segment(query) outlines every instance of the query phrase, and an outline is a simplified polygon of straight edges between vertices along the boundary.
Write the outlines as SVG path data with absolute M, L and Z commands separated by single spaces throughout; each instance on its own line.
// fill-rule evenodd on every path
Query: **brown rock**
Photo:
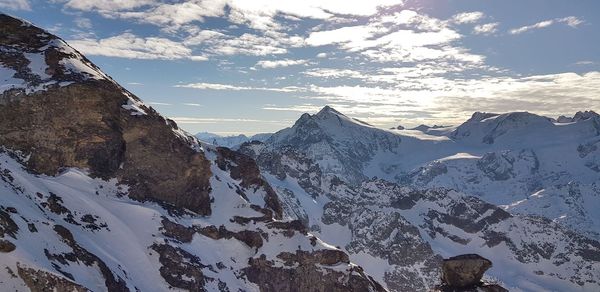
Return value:
M 492 262 L 476 254 L 466 254 L 448 258 L 450 259 L 444 259 L 442 266 L 442 280 L 444 285 L 452 287 L 460 288 L 472 286 L 480 284 L 482 277 L 486 270 L 492 266 Z
M 269 208 L 274 211 L 273 217 L 277 219 L 282 219 L 283 209 L 279 200 L 276 194 L 269 184 L 262 178 L 260 171 L 254 159 L 239 152 L 233 151 L 228 148 L 222 147 L 217 147 L 217 164 L 223 171 L 230 171 L 232 179 L 240 179 L 241 181 L 240 185 L 245 188 L 263 188 L 266 194 L 264 199 L 265 201 L 265 208 Z
M 170 221 L 167 217 L 163 217 L 162 221 L 163 229 L 163 234 L 169 237 L 174 238 L 182 242 L 187 243 L 192 242 L 193 236 L 196 232 L 193 227 L 187 227 L 177 223 Z
M 277 267 L 263 255 L 257 258 L 251 258 L 249 261 L 249 267 L 245 268 L 244 272 L 249 281 L 258 285 L 261 291 L 266 292 L 322 292 L 385 291 L 383 287 L 370 277 L 366 275 L 360 267 L 354 266 L 349 266 L 347 270 L 343 272 L 327 268 L 325 265 L 319 265 L 320 262 L 326 263 L 330 263 L 344 259 L 334 255 L 335 260 L 329 261 L 328 256 L 323 257 L 322 253 L 301 252 L 296 254 L 287 253 L 277 256 L 285 259 L 290 268 L 281 267 Z
M 14 251 L 16 248 L 16 246 L 11 242 L 7 240 L 1 239 L 0 240 L 0 252 L 7 253 Z
M 54 175 L 63 168 L 74 167 L 90 170 L 92 176 L 106 179 L 116 177 L 129 186 L 129 196 L 135 199 L 165 202 L 181 208 L 186 208 L 201 215 L 210 215 L 210 164 L 203 154 L 191 148 L 192 138 L 184 137 L 173 132 L 177 127 L 172 121 L 166 120 L 152 109 L 141 105 L 147 115 L 131 115 L 131 111 L 122 107 L 137 98 L 109 78 L 99 80 L 86 78 L 81 74 L 72 74 L 59 62 L 65 58 L 76 58 L 93 68 L 97 67 L 78 53 L 67 55 L 53 46 L 44 47 L 50 41 L 61 41 L 56 37 L 33 26 L 24 26 L 21 21 L 6 15 L 0 15 L 0 48 L 6 48 L 0 56 L 0 62 L 16 71 L 17 76 L 26 80 L 32 85 L 39 83 L 37 75 L 31 73 L 27 66 L 29 61 L 22 54 L 29 52 L 40 53 L 39 48 L 45 47 L 46 62 L 54 80 L 74 82 L 66 86 L 53 86 L 44 91 L 28 94 L 18 89 L 7 91 L 0 95 L 0 145 L 32 155 L 26 163 L 29 170 L 33 172 Z
M 84 292 L 89 291 L 86 288 L 67 279 L 45 271 L 28 268 L 17 265 L 17 272 L 19 276 L 25 283 L 28 288 L 33 292 L 67 291 Z

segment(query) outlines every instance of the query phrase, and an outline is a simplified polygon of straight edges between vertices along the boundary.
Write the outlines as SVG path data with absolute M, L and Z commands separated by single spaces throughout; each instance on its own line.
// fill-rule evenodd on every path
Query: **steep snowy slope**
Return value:
M 284 217 L 280 200 L 273 189 L 263 178 L 253 160 L 237 152 L 203 143 L 177 128 L 175 123 L 162 117 L 101 72 L 90 62 L 58 38 L 25 22 L 0 14 L 0 61 L 2 89 L 0 102 L 0 291 L 181 291 L 383 291 L 382 287 L 364 273 L 362 268 L 350 262 L 347 254 L 312 235 L 297 221 Z
M 283 208 L 288 215 L 299 219 L 321 238 L 346 250 L 350 255 L 351 260 L 360 264 L 389 289 L 395 291 L 422 291 L 430 287 L 439 276 L 439 263 L 442 258 L 458 253 L 473 252 L 481 254 L 493 261 L 495 266 L 489 273 L 512 291 L 597 291 L 600 287 L 600 243 L 573 232 L 547 219 L 537 217 L 514 215 L 479 199 L 446 189 L 419 190 L 409 187 L 401 187 L 393 183 L 378 179 L 368 180 L 357 186 L 351 186 L 333 175 L 325 172 L 307 155 L 288 146 L 273 152 L 266 145 L 259 143 L 243 144 L 240 151 L 256 157 L 258 163 L 265 172 L 270 173 L 266 177 L 281 195 Z
M 397 155 L 396 151 L 401 143 L 401 138 L 393 133 L 373 127 L 363 122 L 348 117 L 327 106 L 315 115 L 304 114 L 300 117 L 293 127 L 279 131 L 269 138 L 266 143 L 275 148 L 289 145 L 297 149 L 310 154 L 325 172 L 339 175 L 351 181 L 360 181 L 366 177 L 363 171 L 370 159 L 377 155 Z

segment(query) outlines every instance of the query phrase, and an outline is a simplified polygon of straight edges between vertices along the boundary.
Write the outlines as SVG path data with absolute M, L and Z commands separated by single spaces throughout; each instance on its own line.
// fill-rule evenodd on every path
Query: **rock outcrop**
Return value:
M 468 292 L 472 291 L 495 292 L 504 292 L 508 290 L 496 284 L 488 283 L 481 280 L 485 272 L 492 266 L 492 262 L 489 260 L 476 254 L 465 254 L 445 259 L 444 260 L 442 266 L 442 284 L 434 289 L 437 291 L 450 292 Z
M 444 259 L 442 267 L 442 279 L 445 284 L 452 287 L 462 288 L 470 286 L 474 286 L 480 284 L 481 280 L 485 271 L 491 267 L 493 262 L 476 254 L 466 254 Z

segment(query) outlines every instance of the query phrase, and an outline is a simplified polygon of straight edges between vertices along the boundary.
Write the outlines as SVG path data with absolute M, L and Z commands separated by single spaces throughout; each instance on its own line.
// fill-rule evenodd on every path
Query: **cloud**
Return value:
M 499 23 L 497 22 L 495 23 L 489 23 L 485 24 L 477 25 L 474 27 L 473 32 L 474 34 L 489 35 L 494 33 L 497 32 Z
M 160 102 L 147 102 L 147 104 L 154 105 L 167 106 L 171 106 L 172 104 Z
M 310 33 L 305 43 L 311 46 L 335 45 L 351 53 L 358 52 L 362 55 L 374 61 L 381 62 L 420 62 L 430 60 L 463 62 L 480 64 L 483 60 L 483 56 L 472 54 L 465 49 L 452 44 L 462 37 L 458 32 L 448 26 L 448 24 L 437 19 L 409 10 L 405 10 L 390 15 L 385 15 L 378 18 L 373 18 L 368 24 L 347 26 L 330 30 L 315 31 Z
M 183 25 L 196 21 L 204 21 L 204 17 L 218 17 L 224 15 L 225 1 L 188 1 L 179 3 L 164 3 L 153 7 L 147 10 L 137 11 L 119 11 L 120 9 L 114 12 L 107 12 L 110 16 L 126 19 L 132 19 L 139 22 L 148 23 L 163 27 L 173 28 L 177 29 Z
M 203 61 L 208 59 L 204 56 L 192 55 L 192 50 L 180 43 L 165 38 L 153 37 L 142 38 L 130 33 L 123 33 L 123 34 L 103 39 L 84 39 L 67 41 L 69 44 L 87 55 L 95 55 L 135 59 L 162 59 L 166 60 L 187 59 L 195 61 Z
M 348 69 L 322 68 L 316 68 L 318 69 L 313 69 L 302 72 L 305 75 L 313 77 L 324 78 L 363 78 L 366 76 L 359 71 Z
M 31 9 L 30 3 L 26 0 L 0 0 L 0 8 L 4 9 L 13 10 L 25 10 L 30 11 Z
M 188 88 L 208 90 L 228 90 L 237 91 L 248 90 L 265 91 L 288 92 L 293 92 L 300 91 L 301 88 L 292 86 L 279 88 L 245 86 L 241 86 L 225 84 L 213 83 L 192 83 L 190 84 L 184 84 L 176 85 L 173 87 L 182 88 Z
M 131 19 L 141 22 L 149 23 L 165 27 L 173 26 L 177 27 L 197 21 L 203 21 L 207 17 L 227 17 L 229 21 L 238 24 L 244 24 L 251 28 L 265 31 L 282 29 L 275 19 L 280 15 L 292 19 L 296 18 L 327 19 L 334 19 L 340 15 L 367 16 L 377 13 L 380 8 L 404 4 L 404 0 L 383 0 L 357 1 L 342 3 L 336 0 L 273 1 L 267 0 L 224 0 L 202 1 L 185 1 L 177 3 L 161 3 L 150 0 L 71 0 L 66 2 L 65 6 L 69 8 L 87 11 L 97 11 L 103 16 L 115 18 Z
M 514 35 L 523 33 L 531 30 L 543 28 L 550 26 L 556 23 L 563 23 L 573 28 L 577 27 L 584 22 L 584 21 L 574 16 L 568 16 L 570 17 L 558 18 L 552 19 L 539 22 L 532 25 L 519 27 L 519 28 L 512 29 L 508 32 Z
M 429 119 L 448 124 L 455 124 L 463 120 L 475 111 L 506 112 L 527 110 L 549 115 L 557 115 L 587 109 L 594 109 L 600 101 L 600 72 L 590 72 L 585 74 L 567 73 L 528 76 L 524 77 L 488 77 L 476 79 L 422 78 L 418 87 L 403 83 L 388 87 L 376 86 L 310 86 L 306 99 L 322 100 L 328 103 L 337 103 L 344 104 L 351 108 L 361 108 L 362 113 L 372 116 L 392 116 L 404 118 L 413 114 L 420 119 Z
M 182 105 L 197 107 L 202 107 L 202 105 L 197 103 L 182 103 Z
M 313 113 L 317 112 L 323 107 L 322 105 L 306 104 L 295 105 L 285 106 L 280 106 L 272 104 L 267 104 L 262 107 L 262 109 L 266 110 L 279 111 L 289 111 L 307 113 Z
M 231 55 L 246 55 L 261 56 L 279 54 L 284 54 L 288 52 L 287 47 L 298 47 L 302 46 L 304 41 L 302 37 L 274 32 L 265 33 L 260 35 L 251 33 L 245 33 L 238 36 L 229 35 L 218 32 L 203 30 L 196 31 L 192 30 L 192 34 L 185 39 L 183 43 L 189 46 L 202 46 L 205 51 L 209 54 L 230 56 Z
M 583 60 L 585 61 L 579 61 L 573 64 L 581 66 L 593 65 L 597 63 L 593 61 Z
M 455 23 L 460 24 L 473 23 L 477 22 L 483 18 L 485 17 L 484 13 L 477 11 L 473 12 L 466 12 L 457 14 L 452 17 L 452 21 Z
M 84 29 L 90 29 L 92 28 L 92 24 L 90 19 L 82 17 L 77 17 L 76 19 L 75 17 L 74 23 L 75 23 L 77 27 Z
M 315 56 L 318 58 L 326 58 L 328 56 L 327 53 L 322 52 L 320 53 L 319 53 Z
M 257 62 L 255 66 L 259 66 L 263 68 L 269 68 L 286 67 L 294 65 L 300 65 L 305 64 L 309 61 L 307 60 L 302 60 L 304 59 L 296 60 L 289 59 L 286 59 L 282 60 L 262 60 Z
M 148 5 L 155 2 L 152 0 L 69 0 L 64 2 L 66 7 L 85 11 L 114 11 L 137 8 Z

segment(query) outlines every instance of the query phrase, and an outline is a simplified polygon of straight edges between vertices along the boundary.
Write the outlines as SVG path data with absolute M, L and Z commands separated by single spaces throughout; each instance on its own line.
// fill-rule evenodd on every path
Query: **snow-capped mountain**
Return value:
M 375 128 L 352 119 L 326 106 L 320 113 L 313 116 L 304 114 L 294 126 L 276 133 L 264 143 L 275 152 L 288 147 L 304 153 L 318 164 L 324 173 L 332 174 L 351 184 L 375 177 L 403 185 L 408 184 L 421 188 L 440 187 L 451 188 L 483 199 L 517 213 L 545 216 L 598 240 L 600 231 L 600 218 L 596 210 L 600 203 L 599 183 L 600 179 L 600 116 L 592 111 L 578 113 L 567 122 L 558 123 L 548 118 L 529 113 L 515 113 L 499 114 L 475 113 L 473 117 L 458 127 L 446 127 L 430 128 L 425 132 L 418 130 L 384 130 Z
M 195 135 L 199 140 L 207 142 L 217 146 L 226 147 L 233 149 L 237 148 L 242 144 L 248 142 L 254 141 L 258 141 L 262 142 L 268 139 L 273 133 L 261 133 L 250 136 L 247 136 L 242 134 L 234 136 L 222 136 L 217 134 L 205 132 L 202 132 Z
M 303 152 L 310 153 L 310 157 L 314 159 L 325 172 L 336 174 L 348 179 L 347 181 L 359 181 L 367 177 L 364 170 L 373 157 L 382 154 L 396 155 L 396 151 L 402 142 L 401 137 L 391 132 L 374 127 L 361 121 L 347 117 L 327 105 L 315 115 L 303 114 L 292 127 L 279 131 L 266 140 L 266 144 L 276 148 L 289 145 Z
M 26 22 L 0 14 L 0 70 L 1 74 L 0 123 L 0 290 L 7 291 L 318 291 L 384 291 L 361 267 L 350 262 L 347 254 L 308 232 L 301 223 L 284 216 L 279 196 L 261 175 L 253 159 L 234 151 L 203 143 L 179 129 L 174 122 L 164 118 L 117 84 L 81 55 L 57 37 Z

